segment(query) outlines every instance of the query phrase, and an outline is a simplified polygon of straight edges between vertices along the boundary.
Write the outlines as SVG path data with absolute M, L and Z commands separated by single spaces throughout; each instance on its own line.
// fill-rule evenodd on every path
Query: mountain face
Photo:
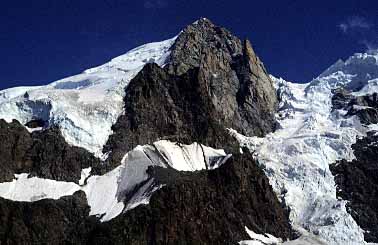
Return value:
M 125 104 L 125 113 L 119 117 L 113 128 L 113 132 L 107 144 L 104 148 L 105 152 L 110 152 L 113 165 L 118 163 L 124 153 L 141 144 L 150 144 L 162 137 L 183 143 L 199 142 L 217 148 L 232 148 L 226 129 L 232 128 L 246 135 L 264 136 L 275 128 L 274 112 L 277 106 L 277 100 L 273 84 L 263 65 L 254 52 L 249 41 L 242 42 L 223 28 L 217 27 L 206 19 L 202 19 L 188 27 L 178 36 L 171 50 L 168 64 L 163 69 L 155 64 L 147 64 L 141 71 L 130 83 L 126 89 Z
M 1 182 L 13 181 L 15 174 L 28 173 L 32 176 L 37 176 L 43 178 L 61 181 L 74 182 L 79 183 L 81 176 L 82 169 L 92 167 L 93 170 L 101 168 L 100 164 L 100 160 L 82 148 L 68 145 L 58 129 L 53 127 L 47 130 L 39 132 L 29 133 L 25 127 L 16 120 L 9 124 L 0 118 L 0 132 L 3 143 L 0 149 L 0 166 L 1 170 L 0 177 Z
M 297 84 L 273 77 L 267 71 L 248 40 L 243 41 L 204 18 L 186 27 L 177 37 L 162 42 L 143 45 L 101 66 L 86 70 L 81 74 L 60 80 L 45 86 L 12 88 L 0 92 L 0 134 L 4 140 L 0 147 L 0 244 L 254 244 L 364 244 L 378 241 L 378 210 L 376 173 L 378 106 L 378 53 L 353 54 L 346 62 L 340 60 L 311 82 Z

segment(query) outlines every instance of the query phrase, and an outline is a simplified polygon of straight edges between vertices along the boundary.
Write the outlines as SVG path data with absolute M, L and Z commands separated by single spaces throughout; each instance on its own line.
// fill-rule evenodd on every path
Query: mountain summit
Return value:
M 45 86 L 11 88 L 0 92 L 0 134 L 3 138 L 0 155 L 0 240 L 6 244 L 218 244 L 361 244 L 378 241 L 377 200 L 373 195 L 378 189 L 375 178 L 376 172 L 378 105 L 377 99 L 378 57 L 377 53 L 355 54 L 346 61 L 339 61 L 309 83 L 295 84 L 270 75 L 248 40 L 241 40 L 204 17 L 188 26 L 174 38 L 161 42 L 143 45 L 102 65 Z

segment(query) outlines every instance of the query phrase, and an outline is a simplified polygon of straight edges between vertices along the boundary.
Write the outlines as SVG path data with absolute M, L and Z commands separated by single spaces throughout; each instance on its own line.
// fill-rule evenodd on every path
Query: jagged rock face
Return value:
M 185 28 L 177 38 L 175 43 L 172 47 L 169 66 L 171 73 L 179 75 L 186 73 L 189 70 L 196 67 L 200 67 L 204 63 L 212 62 L 213 63 L 207 65 L 216 65 L 221 67 L 223 71 L 231 70 L 229 66 L 232 62 L 234 56 L 242 55 L 242 45 L 241 41 L 227 30 L 223 28 L 216 26 L 207 19 L 203 18 Z M 213 58 L 209 60 L 205 60 L 208 58 Z M 207 67 L 213 69 L 216 67 Z M 209 57 L 205 56 L 213 55 Z
M 123 157 L 124 153 L 138 145 L 151 144 L 160 138 L 168 139 L 187 144 L 197 142 L 217 148 L 223 148 L 234 141 L 228 135 L 224 126 L 219 121 L 220 116 L 214 107 L 201 84 L 198 81 L 198 67 L 180 76 L 171 75 L 166 70 L 159 67 L 155 64 L 148 64 L 129 85 L 126 91 L 125 104 L 125 114 L 121 116 L 112 129 L 116 132 L 110 138 L 106 150 L 112 151 L 114 165 L 119 164 L 119 160 Z
M 3 120 L 0 120 L 0 135 L 2 142 L 0 149 L 0 182 L 10 181 L 14 178 L 14 174 L 21 170 L 29 168 L 31 164 L 24 161 L 24 157 L 27 151 L 31 146 L 33 141 L 29 133 L 24 126 L 19 123 L 15 121 L 9 124 Z
M 335 91 L 335 93 L 332 99 L 333 109 L 345 109 L 347 112 L 346 116 L 350 116 L 357 115 L 362 123 L 366 125 L 374 124 L 378 124 L 378 103 L 377 92 L 370 95 L 360 96 L 354 96 L 346 90 L 342 89 L 342 90 Z
M 358 96 L 352 99 L 350 103 L 351 108 L 348 112 L 349 115 L 357 115 L 360 119 L 362 123 L 367 125 L 372 124 L 377 124 L 378 122 L 378 106 L 377 93 L 371 94 L 373 95 Z
M 37 176 L 43 178 L 65 181 L 79 182 L 81 175 L 82 168 L 92 167 L 95 169 L 100 169 L 100 160 L 94 157 L 92 154 L 81 148 L 68 145 L 57 128 L 52 128 L 42 131 L 38 131 L 30 133 L 19 122 L 15 121 L 8 123 L 0 119 L 0 135 L 3 140 L 2 146 L 0 148 L 0 182 L 12 181 L 14 174 L 23 173 L 30 173 L 31 176 Z
M 88 233 L 87 229 L 90 227 L 88 224 L 89 207 L 86 202 L 85 194 L 82 192 L 78 192 L 69 197 L 64 197 L 58 200 L 42 200 L 34 203 L 14 202 L 0 198 L 0 244 L 83 244 L 87 240 Z
M 171 74 L 180 75 L 194 68 L 199 68 L 199 81 L 207 92 L 209 98 L 217 111 L 220 115 L 222 121 L 229 123 L 237 130 L 247 135 L 255 135 L 262 136 L 274 129 L 275 121 L 273 115 L 276 109 L 277 103 L 277 96 L 271 80 L 263 64 L 255 53 L 250 42 L 246 40 L 242 42 L 227 30 L 223 28 L 216 26 L 207 19 L 202 19 L 197 22 L 187 27 L 177 39 L 172 49 L 171 58 L 168 69 Z
M 335 177 L 335 181 L 337 185 L 337 195 L 343 199 L 348 201 L 347 207 L 349 212 L 358 224 L 364 231 L 365 241 L 370 242 L 378 242 L 378 166 L 377 158 L 378 154 L 378 136 L 373 133 L 369 133 L 367 137 L 360 139 L 352 146 L 356 159 L 350 162 L 342 160 L 329 167 Z
M 112 151 L 111 164 L 119 162 L 122 153 L 131 149 L 137 145 L 151 143 L 162 137 L 171 137 L 178 141 L 189 143 L 196 141 L 216 148 L 227 148 L 225 128 L 232 128 L 246 135 L 253 135 L 262 136 L 271 131 L 275 128 L 274 113 L 276 109 L 277 99 L 275 90 L 269 77 L 262 63 L 255 54 L 249 41 L 242 42 L 224 29 L 216 26 L 206 19 L 202 19 L 186 28 L 177 39 L 171 51 L 170 63 L 164 68 L 160 68 L 156 65 L 148 64 L 130 83 L 126 90 L 125 105 L 125 114 L 119 118 L 113 129 L 114 133 L 104 148 L 104 152 Z
M 345 89 L 337 89 L 332 91 L 334 95 L 332 97 L 332 109 L 335 110 L 346 109 L 349 105 L 350 101 L 353 99 L 353 95 L 352 95 Z

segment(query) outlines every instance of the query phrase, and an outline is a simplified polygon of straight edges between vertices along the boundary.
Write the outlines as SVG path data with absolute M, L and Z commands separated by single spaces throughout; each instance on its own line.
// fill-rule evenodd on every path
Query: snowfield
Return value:
M 147 63 L 154 62 L 163 67 L 170 53 L 169 49 L 177 38 L 173 38 L 165 41 L 147 44 L 134 49 L 98 67 L 89 69 L 80 74 L 57 81 L 45 86 L 31 87 L 18 87 L 0 91 L 0 117 L 9 122 L 15 119 L 24 124 L 34 119 L 41 119 L 52 125 L 57 125 L 68 143 L 84 148 L 102 158 L 102 149 L 112 131 L 111 127 L 123 112 L 123 105 L 124 89 L 130 81 L 143 67 Z

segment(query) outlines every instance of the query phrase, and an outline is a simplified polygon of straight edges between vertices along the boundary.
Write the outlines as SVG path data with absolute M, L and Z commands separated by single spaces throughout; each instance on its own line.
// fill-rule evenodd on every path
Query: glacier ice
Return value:
M 279 129 L 263 138 L 251 137 L 244 137 L 233 130 L 229 132 L 237 137 L 240 143 L 253 151 L 259 163 L 263 168 L 269 179 L 275 191 L 285 205 L 289 207 L 290 213 L 290 219 L 294 227 L 302 227 L 316 235 L 328 244 L 364 244 L 363 231 L 349 214 L 346 209 L 346 201 L 337 199 L 334 179 L 329 169 L 329 165 L 339 159 L 345 159 L 350 160 L 354 158 L 351 146 L 355 142 L 357 137 L 363 136 L 373 126 L 365 127 L 361 124 L 358 118 L 354 116 L 347 118 L 343 117 L 346 112 L 332 110 L 332 90 L 339 87 L 347 87 L 358 81 L 361 91 L 366 91 L 365 86 L 371 86 L 371 80 L 354 80 L 356 76 L 349 71 L 354 71 L 349 64 L 355 63 L 359 66 L 363 65 L 355 59 L 367 57 L 357 54 L 344 63 L 340 61 L 334 66 L 339 68 L 331 72 L 332 68 L 308 84 L 297 84 L 273 77 L 280 99 L 280 109 L 277 115 Z M 373 69 L 369 64 L 369 69 Z

